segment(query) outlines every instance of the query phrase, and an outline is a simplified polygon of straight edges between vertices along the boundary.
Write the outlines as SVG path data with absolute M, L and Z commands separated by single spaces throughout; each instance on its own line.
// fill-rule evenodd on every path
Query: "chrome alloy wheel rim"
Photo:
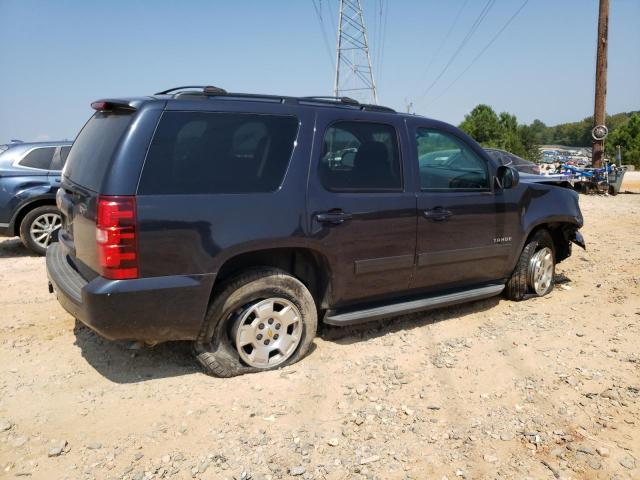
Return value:
M 30 227 L 30 234 L 33 241 L 41 247 L 46 248 L 51 242 L 52 235 L 54 231 L 61 227 L 62 220 L 60 214 L 50 213 L 46 213 L 37 217 L 32 223 Z
M 548 292 L 553 280 L 554 266 L 553 252 L 550 248 L 545 247 L 535 252 L 530 260 L 529 265 L 529 286 L 539 295 L 543 295 Z
M 259 368 L 271 368 L 284 362 L 294 354 L 301 340 L 303 328 L 301 315 L 297 307 L 290 301 L 280 298 L 269 298 L 252 304 L 243 310 L 235 324 L 233 334 L 237 351 L 242 360 L 249 366 Z

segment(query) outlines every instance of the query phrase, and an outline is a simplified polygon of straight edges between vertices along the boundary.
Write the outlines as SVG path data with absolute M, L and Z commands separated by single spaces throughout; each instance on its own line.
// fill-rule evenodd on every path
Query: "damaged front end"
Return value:
M 586 245 L 584 239 L 582 235 L 578 230 L 574 230 L 572 234 L 571 233 L 570 241 L 581 247 L 582 249 L 586 250 Z
M 575 244 L 586 250 L 586 244 L 582 235 L 579 231 L 580 226 L 566 223 L 557 226 L 551 230 L 552 236 L 554 238 L 556 261 L 558 263 L 571 256 L 572 250 L 572 244 Z

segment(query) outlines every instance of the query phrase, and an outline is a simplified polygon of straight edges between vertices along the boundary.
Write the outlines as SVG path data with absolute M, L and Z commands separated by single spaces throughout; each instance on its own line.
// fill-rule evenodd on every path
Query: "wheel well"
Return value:
M 255 267 L 273 267 L 282 269 L 298 279 L 307 287 L 314 298 L 319 309 L 327 308 L 330 292 L 330 273 L 328 261 L 323 255 L 310 249 L 302 248 L 276 248 L 249 252 L 238 255 L 227 260 L 219 270 L 214 284 L 214 288 L 232 276 L 248 268 Z
M 537 226 L 531 233 L 529 237 L 533 236 L 537 231 L 542 230 L 548 231 L 552 238 L 554 245 L 556 263 L 559 263 L 571 255 L 571 234 L 576 230 L 576 226 L 567 222 L 554 222 Z
M 28 213 L 34 209 L 39 207 L 48 205 L 55 206 L 56 204 L 55 199 L 39 199 L 41 200 L 36 200 L 25 205 L 19 210 L 15 217 L 13 221 L 12 228 L 12 235 L 17 236 L 20 234 L 20 226 L 24 218 Z

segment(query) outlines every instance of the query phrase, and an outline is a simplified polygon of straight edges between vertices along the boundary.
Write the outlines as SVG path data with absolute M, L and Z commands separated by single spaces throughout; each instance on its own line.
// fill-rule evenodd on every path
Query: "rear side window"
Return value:
M 252 114 L 199 112 L 164 112 L 149 149 L 138 189 L 138 194 L 196 194 L 272 192 L 280 187 L 292 154 L 298 129 L 298 120 L 292 117 Z
M 31 150 L 19 163 L 19 165 L 26 167 L 38 169 L 49 170 L 55 150 L 55 147 L 43 147 Z
M 63 172 L 65 176 L 75 183 L 91 190 L 98 191 L 104 177 L 111 163 L 111 159 L 133 117 L 131 113 L 97 112 L 84 127 L 76 139 L 68 155 L 67 161 Z
M 370 191 L 402 190 L 402 183 L 399 151 L 396 131 L 393 126 L 384 124 L 361 122 L 349 122 L 345 121 L 333 124 L 327 130 L 324 137 L 323 151 L 319 166 L 319 173 L 321 181 L 324 187 L 332 191 L 351 191 L 355 192 Z

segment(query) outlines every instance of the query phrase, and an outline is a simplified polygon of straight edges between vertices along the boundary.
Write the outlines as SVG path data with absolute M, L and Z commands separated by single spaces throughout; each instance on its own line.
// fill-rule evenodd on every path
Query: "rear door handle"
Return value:
M 316 220 L 321 223 L 337 224 L 341 224 L 348 220 L 352 219 L 352 214 L 340 211 L 332 211 L 326 212 L 319 213 L 315 215 Z
M 445 221 L 449 219 L 453 215 L 452 212 L 441 207 L 436 207 L 436 208 L 424 210 L 423 213 L 424 217 L 429 220 L 436 221 Z

